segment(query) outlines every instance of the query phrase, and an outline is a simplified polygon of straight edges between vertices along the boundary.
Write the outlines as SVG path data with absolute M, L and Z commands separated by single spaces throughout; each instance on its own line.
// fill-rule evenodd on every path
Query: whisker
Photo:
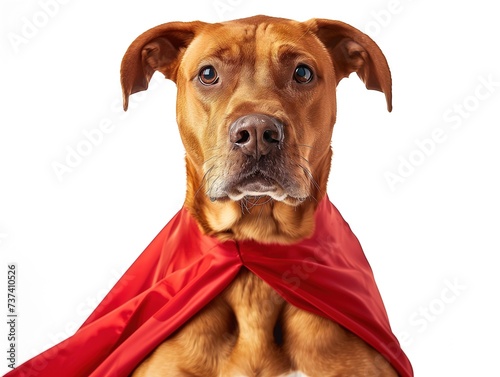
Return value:
M 263 197 L 262 196 L 256 197 L 252 197 L 244 196 L 240 201 L 240 205 L 242 209 L 242 212 L 245 213 L 245 211 L 250 214 L 250 210 L 255 207 L 261 207 L 257 217 L 260 218 L 262 214 L 266 204 L 270 203 L 274 201 L 274 199 L 270 197 L 265 201 L 259 204 L 259 200 Z
M 301 164 L 297 164 L 297 166 L 299 166 L 309 178 L 310 181 L 314 186 L 317 190 L 322 191 L 319 185 L 314 178 L 311 172 L 306 168 L 302 165 Z
M 246 198 L 247 197 L 243 197 L 240 201 L 240 205 L 242 212 L 242 214 L 249 213 L 250 213 L 250 211 L 247 205 L 248 203 L 248 202 Z
M 208 183 L 208 176 L 211 172 L 215 166 L 213 166 L 209 168 L 203 176 L 199 186 L 196 192 L 195 193 L 194 197 L 196 198 L 196 197 L 202 188 L 203 186 L 203 184 L 206 180 Z
M 215 146 L 211 148 L 207 148 L 206 150 L 207 152 L 210 151 L 218 150 L 222 148 L 221 146 Z
M 203 164 L 205 164 L 212 160 L 221 157 L 217 155 L 216 155 L 214 156 L 213 156 L 204 161 Z
M 215 177 L 215 178 L 212 183 L 208 185 L 207 190 L 208 192 L 212 191 L 212 187 L 216 184 L 215 183 L 222 177 L 219 176 Z M 208 179 L 207 182 L 208 184 Z

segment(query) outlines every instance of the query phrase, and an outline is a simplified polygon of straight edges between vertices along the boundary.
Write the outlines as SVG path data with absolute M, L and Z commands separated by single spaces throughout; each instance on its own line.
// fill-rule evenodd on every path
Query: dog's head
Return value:
M 206 233 L 236 239 L 253 239 L 263 242 L 289 243 L 311 235 L 314 226 L 313 214 L 317 204 L 325 194 L 331 159 L 331 136 L 336 117 L 336 86 L 341 79 L 355 71 L 369 89 L 379 90 L 385 94 L 389 112 L 391 108 L 391 76 L 385 57 L 375 43 L 360 31 L 342 22 L 322 19 L 314 19 L 304 22 L 261 16 L 215 24 L 200 22 L 173 22 L 158 26 L 143 33 L 131 45 L 123 58 L 121 76 L 125 110 L 130 95 L 146 89 L 154 72 L 159 71 L 178 85 L 177 120 L 185 148 L 188 175 L 186 205 Z

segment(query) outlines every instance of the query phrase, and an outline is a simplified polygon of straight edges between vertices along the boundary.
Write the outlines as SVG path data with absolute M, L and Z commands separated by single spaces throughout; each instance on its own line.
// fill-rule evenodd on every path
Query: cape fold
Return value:
M 56 376 L 79 377 L 105 377 L 128 376 L 146 356 L 229 285 L 243 265 L 268 283 L 288 302 L 302 309 L 330 319 L 340 324 L 367 342 L 388 360 L 402 377 L 413 377 L 412 367 L 393 333 L 369 264 L 356 237 L 333 204 L 325 197 L 319 204 L 315 214 L 316 227 L 313 237 L 292 245 L 264 245 L 251 241 L 238 242 L 232 241 L 221 242 L 215 238 L 203 235 L 186 208 L 181 209 L 161 231 L 121 278 L 80 328 L 74 335 L 9 372 L 5 377 L 52 377 Z

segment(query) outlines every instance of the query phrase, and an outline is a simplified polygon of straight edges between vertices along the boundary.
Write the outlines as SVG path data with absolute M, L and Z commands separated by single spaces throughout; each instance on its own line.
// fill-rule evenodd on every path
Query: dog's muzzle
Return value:
M 246 197 L 260 198 L 267 197 L 278 201 L 301 202 L 308 195 L 307 190 L 300 184 L 305 180 L 298 178 L 299 163 L 294 163 L 289 156 L 290 152 L 285 144 L 285 127 L 283 122 L 272 116 L 264 114 L 254 113 L 239 117 L 229 125 L 227 144 L 230 150 L 226 158 L 221 156 L 221 160 L 211 160 L 219 169 L 208 167 L 209 172 L 206 176 L 207 184 L 207 194 L 213 201 L 226 198 L 234 201 L 238 201 Z
M 239 154 L 239 161 L 242 162 L 238 169 L 238 173 L 233 175 L 233 179 L 228 181 L 227 192 L 231 199 L 238 200 L 246 196 L 258 197 L 267 195 L 275 199 L 281 200 L 285 196 L 283 188 L 276 176 L 276 163 L 281 159 L 280 152 L 283 146 L 284 134 L 283 124 L 275 118 L 264 114 L 249 114 L 239 118 L 232 123 L 229 128 L 229 141 L 234 153 Z

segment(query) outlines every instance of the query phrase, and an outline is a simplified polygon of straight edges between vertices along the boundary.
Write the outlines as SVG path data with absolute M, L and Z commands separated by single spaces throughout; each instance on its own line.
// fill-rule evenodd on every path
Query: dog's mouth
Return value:
M 238 201 L 248 196 L 253 197 L 268 196 L 277 201 L 283 201 L 288 196 L 281 184 L 280 184 L 274 179 L 265 175 L 260 172 L 256 172 L 246 176 L 241 179 L 229 188 L 228 186 L 227 194 L 230 199 L 234 201 Z
M 215 193 L 209 194 L 212 201 L 228 199 L 234 201 L 250 199 L 254 200 L 262 198 L 265 203 L 269 200 L 273 200 L 287 203 L 291 205 L 298 205 L 306 199 L 307 195 L 302 194 L 299 189 L 294 189 L 295 186 L 282 177 L 274 177 L 261 170 L 255 170 L 250 173 L 242 174 L 237 177 L 230 180 Z

